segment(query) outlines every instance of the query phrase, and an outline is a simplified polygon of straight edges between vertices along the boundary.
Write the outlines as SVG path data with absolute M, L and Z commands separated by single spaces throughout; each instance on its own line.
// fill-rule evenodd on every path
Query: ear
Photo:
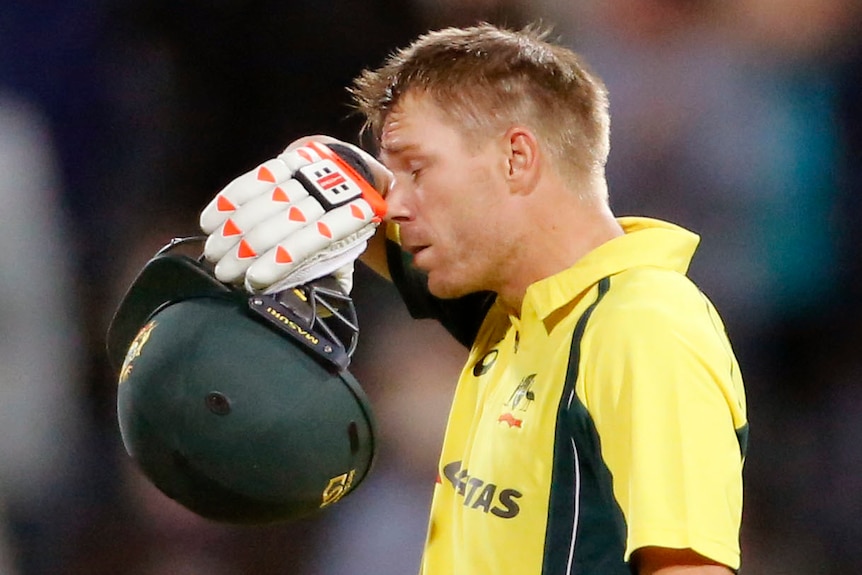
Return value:
M 507 179 L 513 187 L 513 191 L 520 193 L 529 193 L 533 188 L 539 173 L 539 158 L 540 152 L 538 140 L 532 131 L 522 126 L 513 126 L 504 134 L 504 144 L 507 155 Z

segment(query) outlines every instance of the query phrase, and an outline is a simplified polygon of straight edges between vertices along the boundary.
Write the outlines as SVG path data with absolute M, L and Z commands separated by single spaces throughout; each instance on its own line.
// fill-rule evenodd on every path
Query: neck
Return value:
M 497 293 L 499 301 L 509 313 L 519 317 L 524 297 L 529 285 L 569 268 L 590 252 L 608 241 L 623 234 L 623 230 L 604 201 L 582 200 L 568 190 L 563 194 L 557 194 L 556 201 L 539 201 L 538 197 L 526 203 L 523 215 L 519 220 L 524 226 L 521 230 L 523 240 L 519 243 L 523 248 L 508 268 L 509 276 L 504 275 Z M 535 222 L 543 222 L 538 230 Z

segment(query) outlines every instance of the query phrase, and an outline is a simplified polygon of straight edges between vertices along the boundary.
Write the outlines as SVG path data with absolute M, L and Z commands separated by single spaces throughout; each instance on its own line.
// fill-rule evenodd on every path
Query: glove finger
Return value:
M 269 286 L 285 276 L 294 268 L 314 254 L 324 250 L 333 240 L 319 230 L 317 223 L 305 227 L 294 233 L 286 240 L 282 242 L 258 258 L 248 269 L 246 273 L 246 280 L 247 284 L 257 289 Z
M 274 187 L 290 179 L 294 170 L 290 169 L 283 159 L 274 158 L 265 162 L 256 168 L 236 178 L 218 193 L 204 209 L 201 213 L 199 224 L 204 233 L 211 234 L 230 217 L 241 205 L 262 194 L 269 194 Z
M 315 145 L 306 145 L 293 149 L 288 148 L 277 157 L 280 160 L 290 169 L 292 174 L 304 166 L 320 161 L 328 157 L 323 155 Z
M 233 180 L 214 197 L 201 213 L 199 224 L 204 233 L 211 234 L 229 218 L 241 205 L 262 194 L 267 194 L 280 184 L 291 180 L 296 170 L 326 158 L 316 146 L 303 146 L 298 148 L 284 151 L 275 158 L 269 160 Z
M 371 227 L 371 234 L 376 226 L 376 218 L 371 207 L 364 199 L 359 199 L 324 214 L 318 221 L 290 235 L 255 261 L 246 271 L 246 284 L 256 289 L 264 288 L 279 281 L 304 264 L 309 258 L 313 258 L 315 265 L 321 264 L 341 253 L 344 240 L 367 228 Z M 327 249 L 338 247 L 337 251 L 327 254 Z M 322 272 L 314 277 L 319 277 L 326 274 Z M 364 244 L 368 237 L 364 237 L 361 241 Z
M 216 276 L 220 281 L 231 282 L 239 280 L 246 271 L 257 259 L 259 255 L 272 248 L 287 236 L 298 233 L 306 226 L 313 227 L 308 223 L 318 218 L 324 211 L 315 198 L 307 197 L 295 205 L 272 216 L 252 229 L 247 236 L 243 237 L 219 259 L 214 271 Z M 216 235 L 213 235 L 207 241 L 207 246 Z
M 219 261 L 262 222 L 280 212 L 284 212 L 291 204 L 302 201 L 308 197 L 308 193 L 296 180 L 290 180 L 271 189 L 269 193 L 260 195 L 241 206 L 218 228 L 208 237 L 204 247 L 204 256 L 210 261 Z
M 352 289 L 354 265 L 355 261 L 367 247 L 367 241 L 351 244 L 348 250 L 340 253 L 335 257 L 320 265 L 302 266 L 274 284 L 265 289 L 264 293 L 268 294 L 277 293 L 296 286 L 305 284 L 324 276 L 330 275 L 336 279 L 345 294 L 349 294 Z M 251 292 L 258 291 L 246 282 L 246 288 Z
M 218 261 L 214 267 L 213 273 L 219 281 L 227 283 L 240 283 L 246 271 L 249 267 L 257 258 L 256 254 L 246 249 L 244 241 L 241 241 L 236 250 L 237 257 L 229 256 Z
M 304 284 L 326 275 L 333 275 L 345 289 L 345 293 L 349 293 L 352 285 L 352 276 L 348 283 L 340 274 L 350 271 L 352 275 L 352 265 L 367 248 L 368 239 L 374 235 L 377 224 L 371 223 L 351 236 L 333 244 L 324 255 L 318 254 L 309 258 L 275 283 L 265 289 L 265 293 L 274 293 L 290 287 Z M 251 285 L 246 275 L 246 288 L 250 291 L 257 291 L 263 288 L 256 288 Z
M 266 252 L 300 229 L 321 218 L 326 211 L 315 198 L 306 195 L 304 199 L 273 215 L 257 225 L 244 237 L 250 249 L 259 254 Z

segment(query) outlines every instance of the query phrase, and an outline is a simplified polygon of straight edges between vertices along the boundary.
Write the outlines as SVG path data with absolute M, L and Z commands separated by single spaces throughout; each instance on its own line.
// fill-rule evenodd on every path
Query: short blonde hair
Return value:
M 440 109 L 468 134 L 491 135 L 515 124 L 524 125 L 535 131 L 565 174 L 603 171 L 609 151 L 609 119 L 607 91 L 602 80 L 592 73 L 580 56 L 571 50 L 545 40 L 550 32 L 535 25 L 514 31 L 487 24 L 464 28 L 448 28 L 422 35 L 410 45 L 393 53 L 379 69 L 363 71 L 355 80 L 350 90 L 356 109 L 365 119 L 364 131 L 370 131 L 378 142 L 387 115 L 405 93 L 415 90 L 431 96 Z

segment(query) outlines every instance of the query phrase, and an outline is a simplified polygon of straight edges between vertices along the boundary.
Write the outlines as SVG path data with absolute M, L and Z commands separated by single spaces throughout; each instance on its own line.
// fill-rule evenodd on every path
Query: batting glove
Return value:
M 352 286 L 353 263 L 365 249 L 386 211 L 385 201 L 369 181 L 374 181 L 365 161 L 367 154 L 348 144 L 310 141 L 299 147 L 290 147 L 283 153 L 235 179 L 217 194 L 200 215 L 200 227 L 208 236 L 204 250 L 204 257 L 215 264 L 214 271 L 216 278 L 225 283 L 243 283 L 248 291 L 270 293 L 278 292 L 332 274 L 348 294 Z

